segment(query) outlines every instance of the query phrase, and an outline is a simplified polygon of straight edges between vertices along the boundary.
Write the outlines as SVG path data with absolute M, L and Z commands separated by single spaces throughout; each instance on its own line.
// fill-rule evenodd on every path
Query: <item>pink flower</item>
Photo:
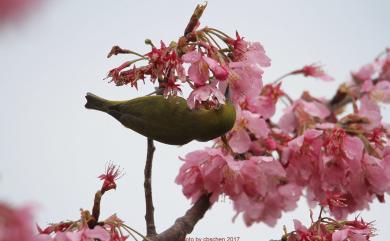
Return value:
M 367 64 L 362 67 L 357 71 L 356 72 L 352 72 L 352 75 L 354 79 L 359 81 L 360 82 L 370 81 L 371 82 L 373 76 L 376 70 L 375 65 L 371 64 Z
M 156 79 L 169 79 L 176 80 L 176 77 L 184 82 L 186 78 L 182 60 L 178 56 L 175 49 L 170 47 L 166 47 L 165 43 L 162 41 L 160 43 L 160 48 L 152 47 L 152 51 L 146 54 L 149 62 L 147 74 L 151 76 L 151 81 L 154 83 Z
M 248 151 L 250 147 L 251 143 L 251 140 L 248 132 L 243 128 L 239 128 L 235 131 L 233 131 L 232 136 L 231 136 L 229 141 L 229 145 L 235 153 L 244 153 Z
M 283 148 L 282 162 L 286 167 L 287 176 L 289 180 L 303 187 L 307 187 L 307 196 L 310 203 L 313 204 L 319 202 L 329 207 L 331 214 L 338 218 L 343 218 L 348 214 L 368 207 L 368 205 L 376 196 L 380 197 L 390 190 L 390 166 L 387 157 L 387 148 L 378 146 L 383 149 L 372 148 L 372 149 L 366 147 L 367 145 L 358 136 L 352 136 L 342 129 L 338 128 L 326 128 L 324 126 L 323 130 L 306 130 L 303 135 L 299 136 L 288 143 L 287 147 Z M 369 154 L 375 150 L 377 157 Z M 371 144 L 373 139 L 368 139 Z M 338 205 L 338 200 L 343 200 Z
M 280 216 L 282 211 L 289 211 L 296 207 L 296 203 L 301 195 L 301 187 L 291 184 L 285 182 L 285 172 L 279 161 L 271 157 L 259 156 L 254 156 L 247 160 L 236 160 L 230 155 L 222 154 L 222 149 L 213 149 L 209 148 L 201 151 L 197 151 L 187 154 L 184 159 L 185 163 L 181 168 L 179 174 L 176 179 L 176 183 L 183 185 L 183 193 L 189 198 L 195 201 L 202 195 L 208 193 L 212 193 L 210 201 L 215 202 L 220 194 L 224 193 L 230 197 L 233 201 L 235 210 L 239 213 L 243 213 L 244 220 L 247 225 L 257 222 L 263 221 L 269 225 L 274 225 Z
M 176 49 L 167 46 L 161 41 L 159 49 L 153 46 L 151 51 L 143 56 L 145 57 L 131 61 L 127 61 L 120 66 L 109 71 L 107 78 L 111 78 L 110 82 L 114 82 L 118 86 L 130 84 L 131 87 L 138 88 L 138 80 L 145 80 L 145 77 L 149 76 L 152 83 L 153 83 L 158 79 L 167 80 L 167 82 L 161 82 L 162 84 L 158 87 L 164 88 L 168 88 L 168 90 L 164 90 L 165 94 L 175 94 L 180 88 L 179 84 L 176 83 L 177 79 L 184 81 L 186 80 L 185 69 L 184 71 L 183 63 L 177 54 Z M 110 53 L 108 57 L 122 53 L 129 53 L 129 50 L 124 50 L 115 45 Z M 135 63 L 141 60 L 147 60 L 149 64 L 136 68 Z
M 264 49 L 262 45 L 258 42 L 251 43 L 246 41 L 236 32 L 236 40 L 231 39 L 227 42 L 232 46 L 233 50 L 233 58 L 235 62 L 246 62 L 255 64 L 263 67 L 267 67 L 270 66 L 271 61 L 266 54 Z
M 366 223 L 361 219 L 360 221 L 356 219 L 353 221 L 345 221 L 345 225 L 343 225 L 341 229 L 335 231 L 332 235 L 332 241 L 342 241 L 346 240 L 355 241 L 363 241 L 370 240 L 370 238 L 374 236 L 374 230 L 371 224 L 372 223 Z
M 231 197 L 234 203 L 234 207 L 238 214 L 242 212 L 245 223 L 249 226 L 256 222 L 263 222 L 270 226 L 274 226 L 276 222 L 281 216 L 282 211 L 290 211 L 295 208 L 301 194 L 301 187 L 291 183 L 283 184 L 285 173 L 283 168 L 278 161 L 270 157 L 252 157 L 251 159 L 245 160 L 240 170 L 241 184 L 243 188 L 243 192 L 236 196 Z
M 377 62 L 380 62 L 378 63 L 380 67 L 379 80 L 385 80 L 390 81 L 390 52 L 387 48 L 385 58 Z
M 248 98 L 247 103 L 247 109 L 254 113 L 260 114 L 264 119 L 269 119 L 275 114 L 276 108 L 276 102 L 272 100 L 272 99 L 265 96 L 257 96 L 252 98 Z
M 192 52 L 187 53 L 182 56 L 182 61 L 186 63 L 191 63 L 191 64 L 188 70 L 188 74 L 190 79 L 194 82 L 195 86 L 201 86 L 205 85 L 206 81 L 208 81 L 209 77 L 209 70 L 207 62 L 202 58 L 202 54 L 196 51 L 192 51 Z
M 291 72 L 291 74 L 302 74 L 306 77 L 312 77 L 320 79 L 326 81 L 330 81 L 334 80 L 332 77 L 327 74 L 322 70 L 321 66 L 316 65 L 314 64 L 310 64 L 312 65 L 307 65 L 305 66 L 301 69 Z
M 189 77 L 195 84 L 195 86 L 203 86 L 209 79 L 209 68 L 214 75 L 215 79 L 223 81 L 228 77 L 228 71 L 225 67 L 220 64 L 215 60 L 206 56 L 199 52 L 194 50 L 190 52 L 183 55 L 181 60 L 186 63 L 191 63 L 190 68 L 189 66 L 188 73 Z
M 213 73 L 215 78 L 218 80 L 223 81 L 227 79 L 228 75 L 228 71 L 225 67 L 221 65 L 215 60 L 206 56 L 203 56 L 204 61 L 207 63 L 210 69 Z
M 192 109 L 196 108 L 198 105 L 202 105 L 203 102 L 206 102 L 207 105 L 216 106 L 220 104 L 224 104 L 225 102 L 225 98 L 223 94 L 212 84 L 208 84 L 208 85 L 201 86 L 192 91 L 189 96 L 187 100 L 188 106 Z
M 338 221 L 330 219 L 325 217 L 316 221 L 312 220 L 312 225 L 308 228 L 301 224 L 300 220 L 294 220 L 294 231 L 287 234 L 283 237 L 288 241 L 310 241 L 314 240 L 329 241 L 369 241 L 374 235 L 374 229 L 371 223 L 366 223 L 362 220 L 346 221 Z
M 237 153 L 243 153 L 249 150 L 251 142 L 250 133 L 252 133 L 257 139 L 264 138 L 268 137 L 269 130 L 268 126 L 264 119 L 260 117 L 260 115 L 252 113 L 252 112 L 238 108 L 236 116 L 236 122 L 231 133 L 229 144 L 233 151 Z
M 382 195 L 390 190 L 390 163 L 386 160 L 382 160 L 371 155 L 365 154 L 363 161 L 363 165 L 366 171 L 365 175 L 367 183 L 366 185 L 369 186 L 370 191 L 379 195 Z
M 17 208 L 12 207 L 7 204 L 0 202 L 0 241 L 34 241 L 33 222 L 32 207 L 28 206 Z
M 331 114 L 329 110 L 324 103 L 314 100 L 310 102 L 302 99 L 298 99 L 300 100 L 295 101 L 292 106 L 287 107 L 284 111 L 284 115 L 279 119 L 279 125 L 282 130 L 286 132 L 291 132 L 300 129 L 301 126 L 305 126 L 309 127 L 315 123 L 314 118 L 318 118 L 320 121 L 323 120 Z
M 244 105 L 246 104 L 246 108 L 250 111 L 254 113 L 260 114 L 264 119 L 268 119 L 272 117 L 275 113 L 276 109 L 276 104 L 279 98 L 283 95 L 284 95 L 283 91 L 280 88 L 281 84 L 275 85 L 268 84 L 263 87 L 261 91 L 261 95 L 257 96 L 251 97 L 248 96 Z
M 268 67 L 271 65 L 271 61 L 269 57 L 267 56 L 263 47 L 259 42 L 252 42 L 254 43 L 248 42 L 247 51 L 244 53 L 243 58 L 241 61 L 243 60 L 248 62 L 251 63 L 255 63 L 263 67 Z
M 78 231 L 74 232 L 65 232 L 61 234 L 57 234 L 55 240 L 58 241 L 93 241 L 96 239 L 98 239 L 102 241 L 108 241 L 110 240 L 110 236 L 108 232 L 103 228 L 97 225 L 94 229 L 84 228 Z
M 25 14 L 27 10 L 35 5 L 40 1 L 36 0 L 1 0 L 0 3 L 0 25 L 9 20 L 21 17 Z
M 231 62 L 229 65 L 229 70 L 230 74 L 228 79 L 230 88 L 230 96 L 234 103 L 239 104 L 243 102 L 247 98 L 252 98 L 259 95 L 262 87 L 262 82 L 261 78 L 263 73 L 262 69 L 255 64 L 251 63 L 241 62 Z
M 390 103 L 390 80 L 386 81 L 381 81 L 376 84 L 369 95 L 376 101 L 386 103 Z
M 105 192 L 112 189 L 116 189 L 116 180 L 118 180 L 121 176 L 122 178 L 122 173 L 120 169 L 118 167 L 111 163 L 109 163 L 104 174 L 100 175 L 98 178 L 104 181 L 101 190 L 103 192 Z
M 369 96 L 365 95 L 360 100 L 360 107 L 358 113 L 360 116 L 365 117 L 369 120 L 369 124 L 364 124 L 363 127 L 367 130 L 371 130 L 381 125 L 381 122 L 382 118 L 380 109 L 377 103 L 370 98 Z
M 229 81 L 231 93 L 231 97 L 234 103 L 240 104 L 241 102 L 245 101 L 245 98 L 251 99 L 252 98 L 259 95 L 262 85 L 262 80 L 261 80 L 263 71 L 261 67 L 266 67 L 270 66 L 270 59 L 266 55 L 264 49 L 260 43 L 251 43 L 245 41 L 236 33 L 237 40 L 228 39 L 228 43 L 233 47 L 233 58 L 234 62 L 229 62 Z
M 224 161 L 224 156 L 219 149 L 212 149 L 208 148 L 208 149 L 196 151 L 187 154 L 184 159 L 181 159 L 186 162 L 180 169 L 179 173 L 175 180 L 177 184 L 183 185 L 183 193 L 187 198 L 191 198 L 194 203 L 200 196 L 208 192 L 214 192 L 215 184 L 216 180 L 222 179 L 222 167 L 227 164 Z M 204 173 L 210 178 L 211 182 L 209 182 L 203 178 Z M 215 191 L 216 197 L 218 197 L 219 193 Z M 209 190 L 206 189 L 206 185 L 207 187 Z M 208 174 L 212 174 L 211 176 Z

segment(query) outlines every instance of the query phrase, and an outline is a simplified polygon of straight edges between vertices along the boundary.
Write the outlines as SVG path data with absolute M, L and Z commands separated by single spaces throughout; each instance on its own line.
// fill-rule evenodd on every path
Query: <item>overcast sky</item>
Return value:
M 84 96 L 87 91 L 112 99 L 129 99 L 152 91 L 151 85 L 141 86 L 139 92 L 128 87 L 116 87 L 103 79 L 108 70 L 125 61 L 126 57 L 105 58 L 113 44 L 141 52 L 149 50 L 143 43 L 146 37 L 158 42 L 161 38 L 168 43 L 181 35 L 195 6 L 199 1 L 192 1 L 70 0 L 44 0 L 23 22 L 9 24 L 0 28 L 0 101 L 2 108 L 0 123 L 0 199 L 19 204 L 34 202 L 40 205 L 37 216 L 40 225 L 79 217 L 79 208 L 91 208 L 94 194 L 101 184 L 96 177 L 103 172 L 106 162 L 110 160 L 120 165 L 127 174 L 118 181 L 118 189 L 105 194 L 102 205 L 102 218 L 116 213 L 131 226 L 144 233 L 144 222 L 143 169 L 146 151 L 146 139 L 124 128 L 110 117 L 102 113 L 84 109 Z M 338 80 L 330 84 L 310 79 L 290 79 L 283 86 L 295 98 L 304 90 L 310 90 L 314 96 L 330 97 L 340 83 L 349 80 L 349 72 L 370 61 L 386 47 L 390 46 L 389 16 L 390 1 L 341 0 L 313 1 L 297 0 L 275 1 L 218 1 L 210 0 L 201 24 L 218 28 L 232 35 L 237 30 L 248 40 L 262 42 L 273 65 L 265 70 L 264 81 L 270 82 L 284 73 L 313 62 L 322 63 L 329 74 Z M 157 143 L 153 171 L 153 183 L 157 228 L 159 232 L 171 225 L 178 216 L 183 214 L 190 204 L 184 197 L 179 186 L 173 182 L 182 163 L 177 157 L 210 144 L 194 142 L 181 148 Z M 219 237 L 234 236 L 241 237 L 240 241 L 268 240 L 281 237 L 283 224 L 290 230 L 294 216 L 309 224 L 309 212 L 305 201 L 301 200 L 299 209 L 283 216 L 274 229 L 260 223 L 246 229 L 240 217 L 235 223 L 230 222 L 234 212 L 229 202 L 218 202 L 196 227 L 191 237 Z M 379 236 L 373 240 L 388 240 L 390 233 L 388 226 L 390 203 L 380 204 L 375 201 L 370 212 L 362 212 L 362 216 L 370 221 L 375 219 Z M 385 111 L 385 120 L 390 121 L 388 107 Z

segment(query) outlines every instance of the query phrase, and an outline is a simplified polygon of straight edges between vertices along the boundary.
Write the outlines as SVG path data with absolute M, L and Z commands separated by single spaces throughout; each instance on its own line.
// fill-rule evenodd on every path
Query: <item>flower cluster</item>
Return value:
M 102 188 L 96 193 L 92 213 L 87 210 L 81 210 L 80 220 L 55 223 L 43 228 L 38 227 L 39 234 L 27 241 L 92 241 L 96 240 L 105 241 L 126 241 L 130 235 L 135 239 L 135 235 L 137 235 L 144 239 L 145 237 L 127 225 L 115 214 L 111 216 L 103 221 L 99 221 L 100 207 L 100 202 L 102 197 L 106 191 L 116 188 L 116 180 L 122 176 L 119 168 L 111 163 L 109 163 L 104 174 L 97 177 L 103 181 Z
M 27 206 L 18 208 L 13 207 L 5 203 L 0 202 L 0 241 L 8 241 L 17 240 L 30 241 L 34 241 L 33 220 L 33 209 L 31 206 Z
M 332 100 L 317 98 L 304 91 L 299 100 L 292 100 L 281 88 L 280 78 L 272 84 L 262 85 L 262 67 L 268 66 L 270 62 L 260 44 L 247 42 L 237 35 L 235 41 L 229 40 L 231 50 L 227 85 L 229 89 L 229 98 L 235 104 L 237 115 L 235 126 L 224 136 L 216 140 L 213 148 L 189 153 L 184 159 L 184 163 L 175 182 L 183 186 L 183 193 L 194 201 L 202 195 L 212 192 L 211 201 L 215 201 L 222 192 L 230 198 L 237 213 L 243 213 L 244 220 L 247 225 L 260 221 L 274 226 L 282 211 L 293 210 L 304 189 L 310 205 L 319 204 L 330 209 L 331 214 L 338 219 L 345 218 L 348 214 L 368 207 L 370 202 L 376 197 L 383 203 L 385 193 L 390 191 L 390 164 L 387 125 L 382 123 L 379 102 L 387 103 L 390 98 L 388 73 L 390 53 L 377 60 L 374 67 L 367 68 L 378 71 L 368 74 L 361 70 L 357 73 L 353 73 L 353 82 L 349 85 L 344 85 Z M 317 65 L 308 65 L 298 70 L 292 71 L 283 77 L 300 74 L 306 77 L 318 78 L 326 81 L 333 79 Z M 276 125 L 271 119 L 275 113 L 276 102 L 281 98 L 285 98 L 290 104 Z M 352 103 L 354 112 L 343 116 L 340 106 L 336 105 L 335 99 L 339 98 L 342 89 L 344 98 L 337 102 Z M 330 197 L 337 197 L 345 200 L 344 205 L 335 205 L 336 201 Z
M 312 221 L 310 227 L 306 227 L 298 220 L 294 220 L 294 231 L 289 233 L 285 230 L 282 240 L 291 241 L 307 241 L 311 240 L 334 241 L 343 241 L 347 240 L 352 241 L 369 241 L 375 234 L 375 230 L 372 223 L 367 223 L 361 217 L 360 219 L 356 218 L 350 221 L 337 221 L 331 218 L 327 217 L 321 217 L 321 214 L 317 221 L 313 221 L 313 218 L 311 217 Z
M 194 41 L 186 40 L 179 40 L 179 43 L 172 42 L 168 47 L 161 41 L 160 48 L 155 47 L 150 40 L 145 41 L 152 46 L 152 51 L 143 55 L 114 46 L 108 56 L 120 54 L 133 54 L 140 57 L 134 60 L 125 62 L 120 66 L 109 71 L 108 76 L 117 86 L 128 85 L 137 88 L 139 80 L 144 80 L 147 76 L 152 83 L 158 82 L 157 89 L 167 97 L 181 93 L 182 84 L 187 84 L 193 89 L 188 98 L 188 106 L 192 109 L 200 107 L 217 107 L 224 103 L 227 95 L 235 104 L 251 98 L 257 96 L 262 86 L 261 76 L 263 72 L 262 68 L 270 65 L 270 60 L 265 54 L 264 49 L 260 43 L 247 42 L 237 34 L 235 40 L 218 30 L 207 27 L 199 30 L 193 29 Z M 214 38 L 217 38 L 226 45 L 227 49 L 222 49 Z M 134 65 L 139 61 L 147 61 L 145 65 L 138 67 Z
M 38 2 L 39 4 L 39 0 L 1 0 L 0 3 L 0 26 L 6 22 L 10 20 L 13 20 L 22 17 L 26 14 L 26 11 L 35 6 Z
M 196 200 L 205 193 L 213 193 L 209 200 L 214 203 L 220 194 L 224 193 L 230 197 L 234 202 L 235 209 L 239 212 L 244 212 L 244 220 L 248 226 L 257 220 L 262 220 L 270 225 L 274 225 L 276 221 L 281 215 L 281 211 L 294 209 L 301 193 L 301 188 L 296 185 L 287 183 L 286 174 L 281 164 L 273 158 L 268 156 L 253 156 L 247 160 L 237 161 L 231 155 L 222 153 L 222 149 L 217 149 L 207 148 L 207 149 L 190 153 L 184 159 L 185 163 L 182 167 L 176 181 L 183 185 L 183 191 L 186 196 Z
M 182 158 L 184 162 L 175 181 L 182 186 L 184 195 L 194 201 L 204 195 L 210 195 L 211 202 L 215 202 L 221 194 L 227 195 L 232 201 L 237 214 L 242 213 L 245 223 L 264 222 L 273 226 L 280 217 L 282 212 L 294 209 L 299 198 L 306 192 L 309 203 L 329 208 L 332 215 L 339 219 L 357 210 L 368 208 L 370 202 L 376 198 L 383 202 L 385 193 L 390 191 L 390 163 L 387 125 L 382 120 L 379 102 L 390 103 L 390 52 L 386 51 L 372 63 L 353 73 L 351 81 L 341 86 L 333 98 L 329 100 L 304 92 L 299 99 L 293 100 L 282 88 L 282 81 L 290 76 L 311 77 L 326 81 L 334 80 L 319 65 L 313 64 L 291 71 L 269 84 L 262 84 L 263 69 L 271 63 L 261 43 L 248 41 L 237 33 L 233 38 L 218 29 L 208 27 L 200 28 L 198 20 L 178 42 L 173 42 L 167 47 L 163 42 L 157 49 L 150 40 L 146 41 L 152 48 L 151 52 L 141 55 L 115 46 L 110 54 L 126 53 L 138 55 L 139 59 L 127 62 L 109 72 L 108 77 L 118 85 L 129 84 L 137 88 L 137 80 L 144 80 L 147 75 L 152 83 L 158 82 L 158 93 L 167 96 L 179 94 L 186 83 L 192 90 L 187 98 L 188 108 L 215 108 L 227 102 L 232 103 L 236 110 L 236 121 L 234 127 L 226 134 L 214 140 L 214 147 L 192 152 Z M 273 120 L 279 99 L 288 104 L 279 120 Z M 353 113 L 344 113 L 344 106 L 352 104 Z M 135 67 L 137 61 L 146 61 L 146 65 Z M 339 199 L 344 200 L 343 205 L 336 205 Z
M 135 234 L 139 235 L 137 232 L 128 226 L 120 219 L 114 214 L 94 227 L 89 227 L 88 222 L 91 217 L 89 212 L 82 210 L 81 213 L 81 219 L 76 221 L 69 221 L 52 224 L 47 227 L 43 229 L 38 227 L 39 234 L 32 241 L 92 241 L 96 240 L 105 241 L 124 241 L 128 239 L 129 235 L 133 236 Z M 141 234 L 140 238 L 144 238 Z

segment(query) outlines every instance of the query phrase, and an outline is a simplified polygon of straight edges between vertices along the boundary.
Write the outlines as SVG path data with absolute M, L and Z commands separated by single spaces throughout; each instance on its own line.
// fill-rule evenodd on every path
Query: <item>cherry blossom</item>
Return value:
M 329 81 L 333 80 L 333 78 L 324 72 L 321 66 L 316 65 L 314 64 L 310 64 L 312 65 L 307 65 L 303 67 L 304 68 L 292 72 L 291 74 L 302 74 L 306 77 L 312 77 L 320 79 L 325 81 Z
M 217 106 L 220 104 L 224 104 L 225 103 L 225 99 L 224 95 L 220 92 L 214 84 L 210 84 L 202 86 L 201 86 L 192 91 L 187 99 L 188 105 L 191 109 L 197 108 L 195 107 L 198 106 L 202 105 L 202 103 L 207 103 L 208 105 Z
M 374 228 L 372 227 L 372 223 L 367 223 L 362 219 L 358 220 L 357 218 L 352 221 L 337 221 L 330 218 L 324 218 L 320 217 L 316 222 L 312 221 L 310 228 L 305 226 L 298 220 L 294 219 L 294 232 L 287 233 L 283 236 L 284 240 L 291 241 L 308 241 L 312 240 L 335 241 L 343 241 L 347 240 L 354 241 L 369 241 L 374 235 Z
M 33 214 L 33 207 L 31 206 L 17 207 L 13 207 L 5 203 L 0 202 L 0 241 L 12 241 L 17 240 L 30 241 L 34 241 L 33 217 L 32 212 Z
M 10 20 L 14 20 L 21 17 L 26 14 L 26 11 L 33 7 L 38 3 L 39 3 L 39 0 L 1 0 L 0 3 L 0 25 Z
M 242 215 L 245 224 L 249 226 L 256 222 L 263 222 L 271 226 L 275 225 L 283 212 L 293 210 L 298 200 L 304 193 L 311 207 L 319 205 L 335 219 L 327 219 L 338 227 L 333 229 L 323 220 L 314 223 L 307 229 L 299 221 L 295 221 L 296 232 L 286 240 L 307 240 L 318 237 L 329 240 L 357 239 L 361 237 L 371 237 L 371 232 L 337 221 L 356 211 L 368 208 L 374 198 L 384 203 L 384 196 L 390 189 L 389 125 L 383 123 L 380 105 L 390 103 L 390 52 L 386 51 L 372 62 L 351 73 L 350 81 L 341 85 L 332 99 L 326 99 L 305 91 L 297 99 L 292 98 L 282 86 L 281 79 L 293 75 L 302 75 L 327 81 L 334 80 L 317 64 L 310 64 L 286 74 L 271 83 L 263 79 L 264 70 L 272 64 L 261 43 L 249 41 L 237 33 L 234 38 L 217 29 L 209 27 L 200 28 L 200 21 L 192 19 L 191 27 L 177 42 L 173 41 L 167 47 L 162 41 L 158 49 L 149 41 L 152 48 L 151 52 L 143 54 L 116 48 L 113 54 L 130 53 L 137 57 L 110 71 L 108 76 L 116 84 L 137 87 L 137 82 L 149 79 L 155 86 L 157 94 L 169 95 L 183 95 L 190 109 L 216 109 L 226 103 L 232 103 L 236 111 L 235 125 L 230 131 L 215 139 L 212 147 L 190 152 L 182 158 L 183 162 L 175 181 L 180 185 L 185 196 L 195 202 L 201 197 L 208 196 L 211 203 L 215 203 L 221 195 L 225 195 L 232 200 L 237 216 Z M 275 117 L 280 99 L 286 106 L 280 118 Z M 185 86 L 191 88 L 187 97 Z M 344 109 L 350 104 L 352 108 Z
M 116 189 L 116 185 L 115 181 L 121 177 L 122 175 L 121 171 L 118 167 L 111 163 L 109 163 L 104 174 L 100 175 L 99 178 L 100 179 L 104 181 L 101 189 L 103 193 L 104 192 L 112 189 Z

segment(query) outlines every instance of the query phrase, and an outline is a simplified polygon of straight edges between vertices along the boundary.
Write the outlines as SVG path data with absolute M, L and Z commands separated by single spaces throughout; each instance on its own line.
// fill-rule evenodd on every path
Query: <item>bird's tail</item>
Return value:
M 108 100 L 107 100 L 96 95 L 88 92 L 86 95 L 86 98 L 87 102 L 84 106 L 88 109 L 93 109 L 102 111 L 106 112 L 107 110 L 107 106 Z

